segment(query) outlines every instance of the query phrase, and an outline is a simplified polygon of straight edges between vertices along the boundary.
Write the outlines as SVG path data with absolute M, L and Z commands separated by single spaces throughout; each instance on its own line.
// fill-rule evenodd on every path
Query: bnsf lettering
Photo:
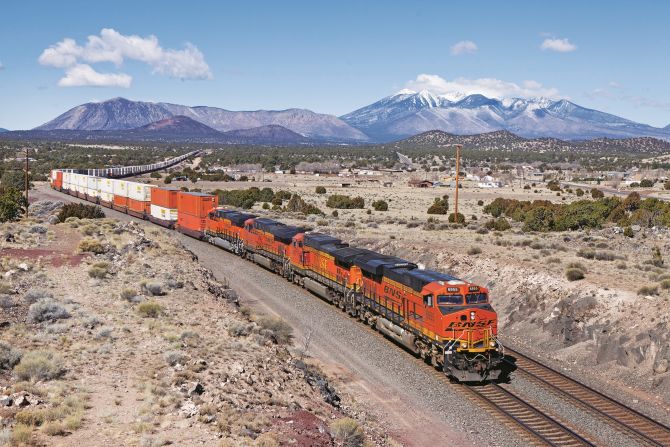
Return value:
M 392 297 L 401 298 L 402 298 L 402 291 L 393 288 L 388 286 L 384 286 L 384 293 Z
M 485 321 L 468 322 L 470 321 L 462 322 L 451 322 L 447 328 L 484 328 L 489 326 L 493 324 L 495 320 L 489 320 Z

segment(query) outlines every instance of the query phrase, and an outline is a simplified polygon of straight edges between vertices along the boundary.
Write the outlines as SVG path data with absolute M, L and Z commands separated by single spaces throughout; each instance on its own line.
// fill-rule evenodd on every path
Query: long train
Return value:
M 65 170 L 54 170 L 51 174 L 51 188 L 106 207 L 114 209 L 208 242 L 262 266 L 307 289 L 356 318 L 374 327 L 380 332 L 441 370 L 453 380 L 471 382 L 498 379 L 504 349 L 497 336 L 497 314 L 491 306 L 487 289 L 443 273 L 422 269 L 412 262 L 351 246 L 332 236 L 285 224 L 278 221 L 220 207 L 215 196 L 121 180 L 96 177 Z

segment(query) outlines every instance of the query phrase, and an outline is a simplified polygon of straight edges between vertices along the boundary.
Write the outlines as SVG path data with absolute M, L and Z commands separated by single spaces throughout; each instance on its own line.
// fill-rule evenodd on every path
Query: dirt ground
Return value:
M 316 365 L 301 362 L 290 348 L 291 328 L 276 318 L 253 315 L 236 304 L 237 296 L 232 284 L 218 282 L 168 231 L 149 225 L 105 219 L 91 220 L 70 219 L 67 223 L 49 224 L 46 215 L 1 226 L 0 289 L 0 445 L 158 446 L 163 445 L 267 446 L 290 445 L 302 446 L 341 445 L 343 431 L 364 438 L 371 445 L 401 445 L 385 436 L 381 421 L 360 423 L 347 417 L 364 413 L 357 403 L 339 395 Z

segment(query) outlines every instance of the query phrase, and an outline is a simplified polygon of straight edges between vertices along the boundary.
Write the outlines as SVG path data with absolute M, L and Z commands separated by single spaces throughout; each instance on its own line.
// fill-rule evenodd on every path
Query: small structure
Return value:
M 432 181 L 426 180 L 414 180 L 414 179 L 409 181 L 409 186 L 413 187 L 422 188 L 427 188 L 432 187 L 434 186 Z

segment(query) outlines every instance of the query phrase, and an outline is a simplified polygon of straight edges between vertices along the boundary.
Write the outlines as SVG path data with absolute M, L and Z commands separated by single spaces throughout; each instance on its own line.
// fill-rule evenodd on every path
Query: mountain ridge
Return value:
M 629 137 L 648 136 L 670 140 L 670 127 L 657 128 L 593 109 L 580 106 L 566 99 L 553 100 L 546 98 L 506 98 L 501 100 L 477 94 L 452 98 L 435 95 L 427 91 L 415 92 L 406 89 L 339 117 L 344 121 L 378 141 L 391 141 L 409 137 L 418 133 L 435 130 L 464 135 L 485 133 L 500 130 L 508 130 L 518 135 L 530 138 L 541 137 L 550 137 L 566 139 L 584 139 L 604 137 Z
M 345 141 L 367 141 L 367 135 L 331 115 L 320 114 L 304 109 L 243 111 L 239 112 L 208 106 L 198 106 L 192 107 L 175 104 L 133 101 L 120 97 L 101 102 L 83 104 L 72 108 L 52 120 L 33 129 L 45 131 L 58 130 L 125 130 L 134 129 L 154 122 L 181 115 L 188 117 L 221 132 L 259 127 L 267 125 L 279 125 L 308 138 L 324 140 Z

